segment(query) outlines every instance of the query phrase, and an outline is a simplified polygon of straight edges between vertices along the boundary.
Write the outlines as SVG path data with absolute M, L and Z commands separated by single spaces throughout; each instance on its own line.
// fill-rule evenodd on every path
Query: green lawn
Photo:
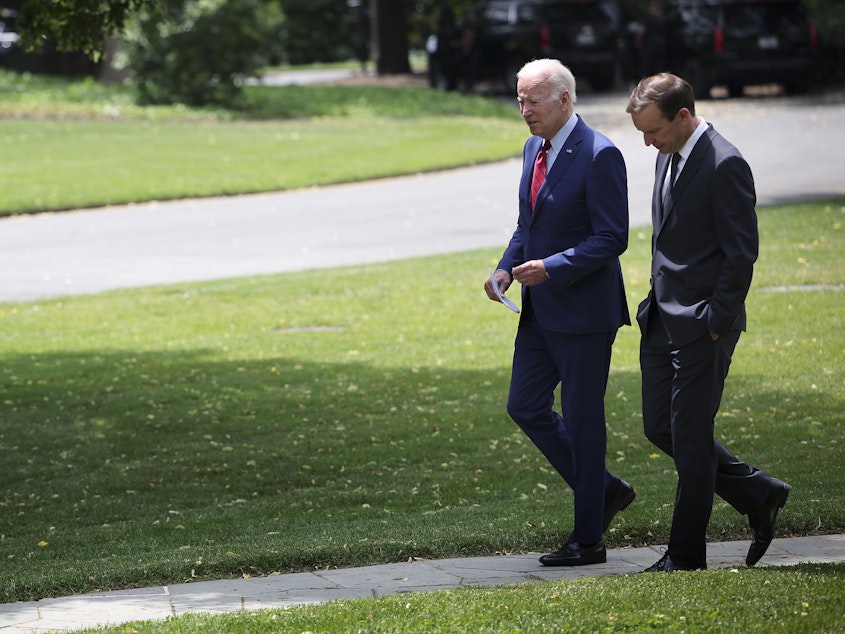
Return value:
M 478 96 L 465 96 L 419 88 L 398 89 L 332 86 L 250 87 L 246 92 L 242 111 L 232 112 L 166 107 L 136 107 L 130 88 L 32 77 L 0 71 L 0 150 L 11 159 L 4 163 L 4 176 L 10 184 L 0 202 L 0 215 L 201 196 L 211 196 L 288 189 L 429 171 L 517 156 L 525 136 L 524 125 L 515 107 Z
M 5 560 L 0 577 L 4 601 L 188 580 L 406 560 L 409 556 L 444 557 L 554 548 L 570 530 L 571 495 L 504 412 L 515 316 L 485 298 L 481 285 L 499 250 L 483 251 L 340 269 L 111 292 L 99 295 L 0 305 L 0 340 L 2 344 L 0 447 L 5 461 L 0 523 Z M 760 210 L 763 251 L 749 302 L 750 330 L 737 352 L 716 434 L 740 455 L 795 487 L 779 522 L 783 535 L 841 532 L 845 527 L 841 352 L 844 340 L 842 290 L 770 290 L 771 286 L 840 284 L 843 277 L 843 200 Z M 626 327 L 617 340 L 608 396 L 609 462 L 612 469 L 638 487 L 639 498 L 606 536 L 610 547 L 666 543 L 675 484 L 672 464 L 645 440 L 640 426 L 636 330 Z M 645 292 L 650 238 L 639 231 L 623 259 L 631 304 Z M 711 540 L 749 539 L 746 520 L 718 501 L 711 525 Z

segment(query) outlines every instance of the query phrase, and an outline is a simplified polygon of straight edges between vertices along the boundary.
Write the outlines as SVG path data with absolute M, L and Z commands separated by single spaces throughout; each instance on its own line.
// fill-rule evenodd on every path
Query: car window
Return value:
M 525 5 L 519 5 L 517 9 L 517 23 L 522 24 L 532 24 L 536 22 L 537 18 L 537 11 L 534 5 L 527 4 Z
M 570 0 L 563 2 L 544 4 L 539 4 L 528 2 L 493 2 L 486 5 L 483 10 L 483 18 L 486 24 L 497 25 L 536 24 L 540 22 L 564 25 L 572 23 L 611 23 L 611 17 L 596 4 L 590 0 L 581 0 L 575 1 Z
M 682 23 L 688 25 L 693 31 L 707 31 L 711 30 L 717 26 L 718 15 L 715 7 L 679 7 L 678 12 Z
M 483 19 L 486 23 L 493 25 L 505 25 L 511 23 L 511 5 L 508 1 L 501 3 L 491 3 L 484 8 Z
M 596 4 L 580 2 L 576 3 L 570 2 L 566 2 L 549 5 L 546 9 L 547 20 L 551 23 L 560 23 L 573 22 L 582 23 L 586 22 L 593 23 L 611 22 L 610 16 L 599 8 Z
M 755 2 L 750 4 L 743 4 L 729 5 L 725 7 L 725 24 L 735 28 L 751 29 L 771 31 L 778 31 L 796 24 L 801 25 L 806 24 L 806 17 L 799 4 L 778 2 L 774 3 Z
M 741 5 L 737 6 L 729 6 L 725 7 L 725 18 L 724 22 L 726 32 L 736 37 L 745 37 L 757 35 L 765 31 L 763 15 L 761 10 L 762 6 L 755 7 Z

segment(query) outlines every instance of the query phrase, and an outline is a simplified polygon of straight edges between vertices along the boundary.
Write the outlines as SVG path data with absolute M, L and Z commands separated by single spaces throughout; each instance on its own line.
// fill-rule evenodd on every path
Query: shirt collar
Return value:
M 571 133 L 577 125 L 578 119 L 578 115 L 573 112 L 566 124 L 550 139 L 551 147 L 548 152 L 546 161 L 547 169 L 550 168 L 559 152 L 563 147 Z
M 693 148 L 702 135 L 703 135 L 709 126 L 703 118 L 699 118 L 699 123 L 697 127 L 681 149 L 677 152 L 681 155 L 680 163 L 683 164 L 691 153 Z

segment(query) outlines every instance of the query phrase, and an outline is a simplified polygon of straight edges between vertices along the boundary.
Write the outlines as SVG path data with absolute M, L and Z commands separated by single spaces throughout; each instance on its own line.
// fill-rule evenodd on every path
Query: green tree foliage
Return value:
M 291 64 L 304 64 L 316 62 L 329 62 L 354 58 L 353 41 L 354 13 L 348 9 L 345 0 L 281 0 L 286 19 L 282 34 L 282 46 L 285 53 L 285 61 Z
M 153 9 L 159 4 L 158 0 L 27 0 L 22 3 L 17 25 L 23 46 L 31 50 L 41 50 L 47 42 L 61 52 L 83 52 L 96 60 L 101 54 L 105 40 L 114 33 L 122 30 L 129 17 L 145 9 Z
M 260 0 L 187 0 L 179 6 L 172 4 L 161 12 L 143 14 L 129 36 L 129 57 L 140 99 L 146 103 L 182 103 L 194 106 L 210 104 L 235 105 L 244 78 L 253 76 L 271 55 L 274 44 L 271 37 L 282 22 L 282 13 L 275 4 Z

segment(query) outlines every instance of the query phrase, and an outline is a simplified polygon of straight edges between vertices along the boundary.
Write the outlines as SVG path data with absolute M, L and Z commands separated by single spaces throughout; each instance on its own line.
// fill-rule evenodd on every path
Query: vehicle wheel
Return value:
M 784 91 L 786 94 L 797 95 L 803 94 L 809 91 L 809 83 L 804 81 L 792 81 L 790 82 L 785 82 L 783 86 Z
M 742 97 L 743 93 L 744 86 L 741 84 L 733 83 L 729 83 L 727 86 L 728 97 L 735 98 Z
M 698 61 L 690 61 L 684 67 L 684 71 L 681 76 L 693 87 L 694 96 L 696 100 L 705 100 L 710 98 L 710 93 L 712 86 L 708 78 L 704 68 Z

